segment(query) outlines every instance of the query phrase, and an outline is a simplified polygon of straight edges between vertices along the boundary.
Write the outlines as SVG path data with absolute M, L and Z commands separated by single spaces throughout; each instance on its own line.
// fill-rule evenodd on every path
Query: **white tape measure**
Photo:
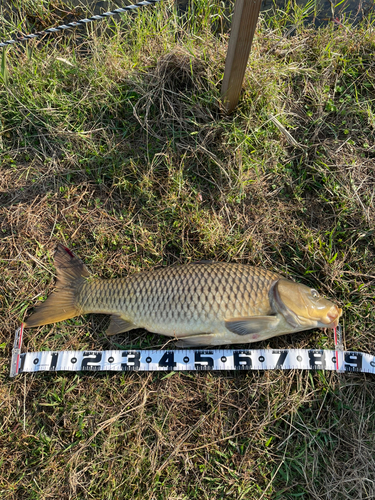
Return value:
M 21 353 L 23 330 L 23 324 L 16 332 L 11 364 L 10 377 L 26 372 L 31 373 L 50 371 L 178 371 L 251 370 L 301 369 L 306 370 L 326 370 L 342 372 L 354 372 L 375 373 L 375 356 L 359 352 L 350 352 L 340 349 L 341 339 L 335 335 L 336 350 L 296 349 L 227 349 L 141 350 L 69 351 L 46 351 Z

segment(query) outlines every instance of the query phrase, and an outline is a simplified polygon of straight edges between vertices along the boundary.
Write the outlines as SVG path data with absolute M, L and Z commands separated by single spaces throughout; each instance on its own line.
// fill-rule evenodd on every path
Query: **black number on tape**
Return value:
M 350 371 L 354 372 L 361 371 L 362 367 L 362 354 L 358 353 L 354 353 L 346 352 L 345 355 L 345 371 Z
M 126 351 L 122 353 L 122 358 L 126 357 L 127 358 L 127 362 L 125 363 L 121 363 L 121 369 L 124 371 L 138 370 L 140 366 L 140 357 L 141 353 L 138 351 Z
M 26 354 L 26 353 L 20 355 L 20 364 L 18 373 L 21 373 L 23 371 L 25 362 Z
M 195 354 L 195 368 L 198 370 L 209 370 L 213 368 L 214 362 L 212 358 L 207 356 L 207 355 L 211 355 L 214 353 L 211 351 L 196 351 Z
M 275 366 L 275 369 L 282 369 L 283 365 L 288 354 L 288 351 L 284 350 L 273 350 L 272 353 L 275 354 L 279 354 L 279 357 Z
M 51 371 L 56 370 L 58 358 L 59 354 L 56 352 L 51 354 L 51 359 L 50 368 L 49 368 Z
M 308 352 L 310 369 L 325 370 L 326 366 L 325 354 L 323 350 L 315 351 L 310 350 Z
M 176 366 L 176 362 L 174 360 L 174 352 L 170 351 L 167 352 L 166 351 L 158 363 L 159 367 L 167 367 L 168 369 L 172 369 Z
M 81 370 L 91 370 L 95 371 L 100 370 L 101 366 L 100 365 L 102 358 L 102 352 L 84 352 L 83 355 L 83 359 L 81 365 Z
M 249 351 L 234 351 L 233 355 L 234 357 L 234 365 L 237 370 L 240 369 L 250 369 L 252 366 L 251 352 Z

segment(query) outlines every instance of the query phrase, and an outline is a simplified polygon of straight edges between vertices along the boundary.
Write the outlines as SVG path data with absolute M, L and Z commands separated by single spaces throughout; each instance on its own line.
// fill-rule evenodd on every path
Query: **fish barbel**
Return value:
M 34 327 L 69 319 L 81 314 L 94 313 L 111 314 L 111 319 L 107 334 L 112 335 L 139 328 L 179 339 L 179 346 L 203 346 L 255 342 L 275 336 L 316 328 L 335 328 L 343 311 L 328 300 L 320 296 L 318 292 L 304 285 L 292 282 L 273 272 L 238 263 L 218 263 L 207 261 L 154 269 L 122 278 L 103 280 L 91 277 L 84 263 L 68 249 L 59 244 L 54 255 L 57 274 L 57 289 L 36 310 L 25 323 L 25 327 Z

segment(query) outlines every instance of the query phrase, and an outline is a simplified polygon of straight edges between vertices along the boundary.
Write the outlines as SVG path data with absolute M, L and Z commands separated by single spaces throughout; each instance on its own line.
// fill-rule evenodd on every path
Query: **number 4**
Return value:
M 176 366 L 176 362 L 174 360 L 174 352 L 170 351 L 168 351 L 164 353 L 158 364 L 160 368 L 161 367 L 166 367 L 171 370 L 172 369 Z

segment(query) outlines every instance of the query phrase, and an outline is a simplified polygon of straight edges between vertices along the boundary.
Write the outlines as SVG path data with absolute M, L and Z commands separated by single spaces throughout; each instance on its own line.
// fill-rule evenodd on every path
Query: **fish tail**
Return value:
M 35 327 L 57 322 L 72 318 L 82 313 L 82 309 L 77 302 L 78 295 L 87 278 L 91 275 L 83 262 L 68 249 L 62 245 L 58 244 L 54 257 L 57 276 L 57 290 L 50 295 L 45 302 L 38 306 L 35 311 L 25 323 L 25 327 Z

